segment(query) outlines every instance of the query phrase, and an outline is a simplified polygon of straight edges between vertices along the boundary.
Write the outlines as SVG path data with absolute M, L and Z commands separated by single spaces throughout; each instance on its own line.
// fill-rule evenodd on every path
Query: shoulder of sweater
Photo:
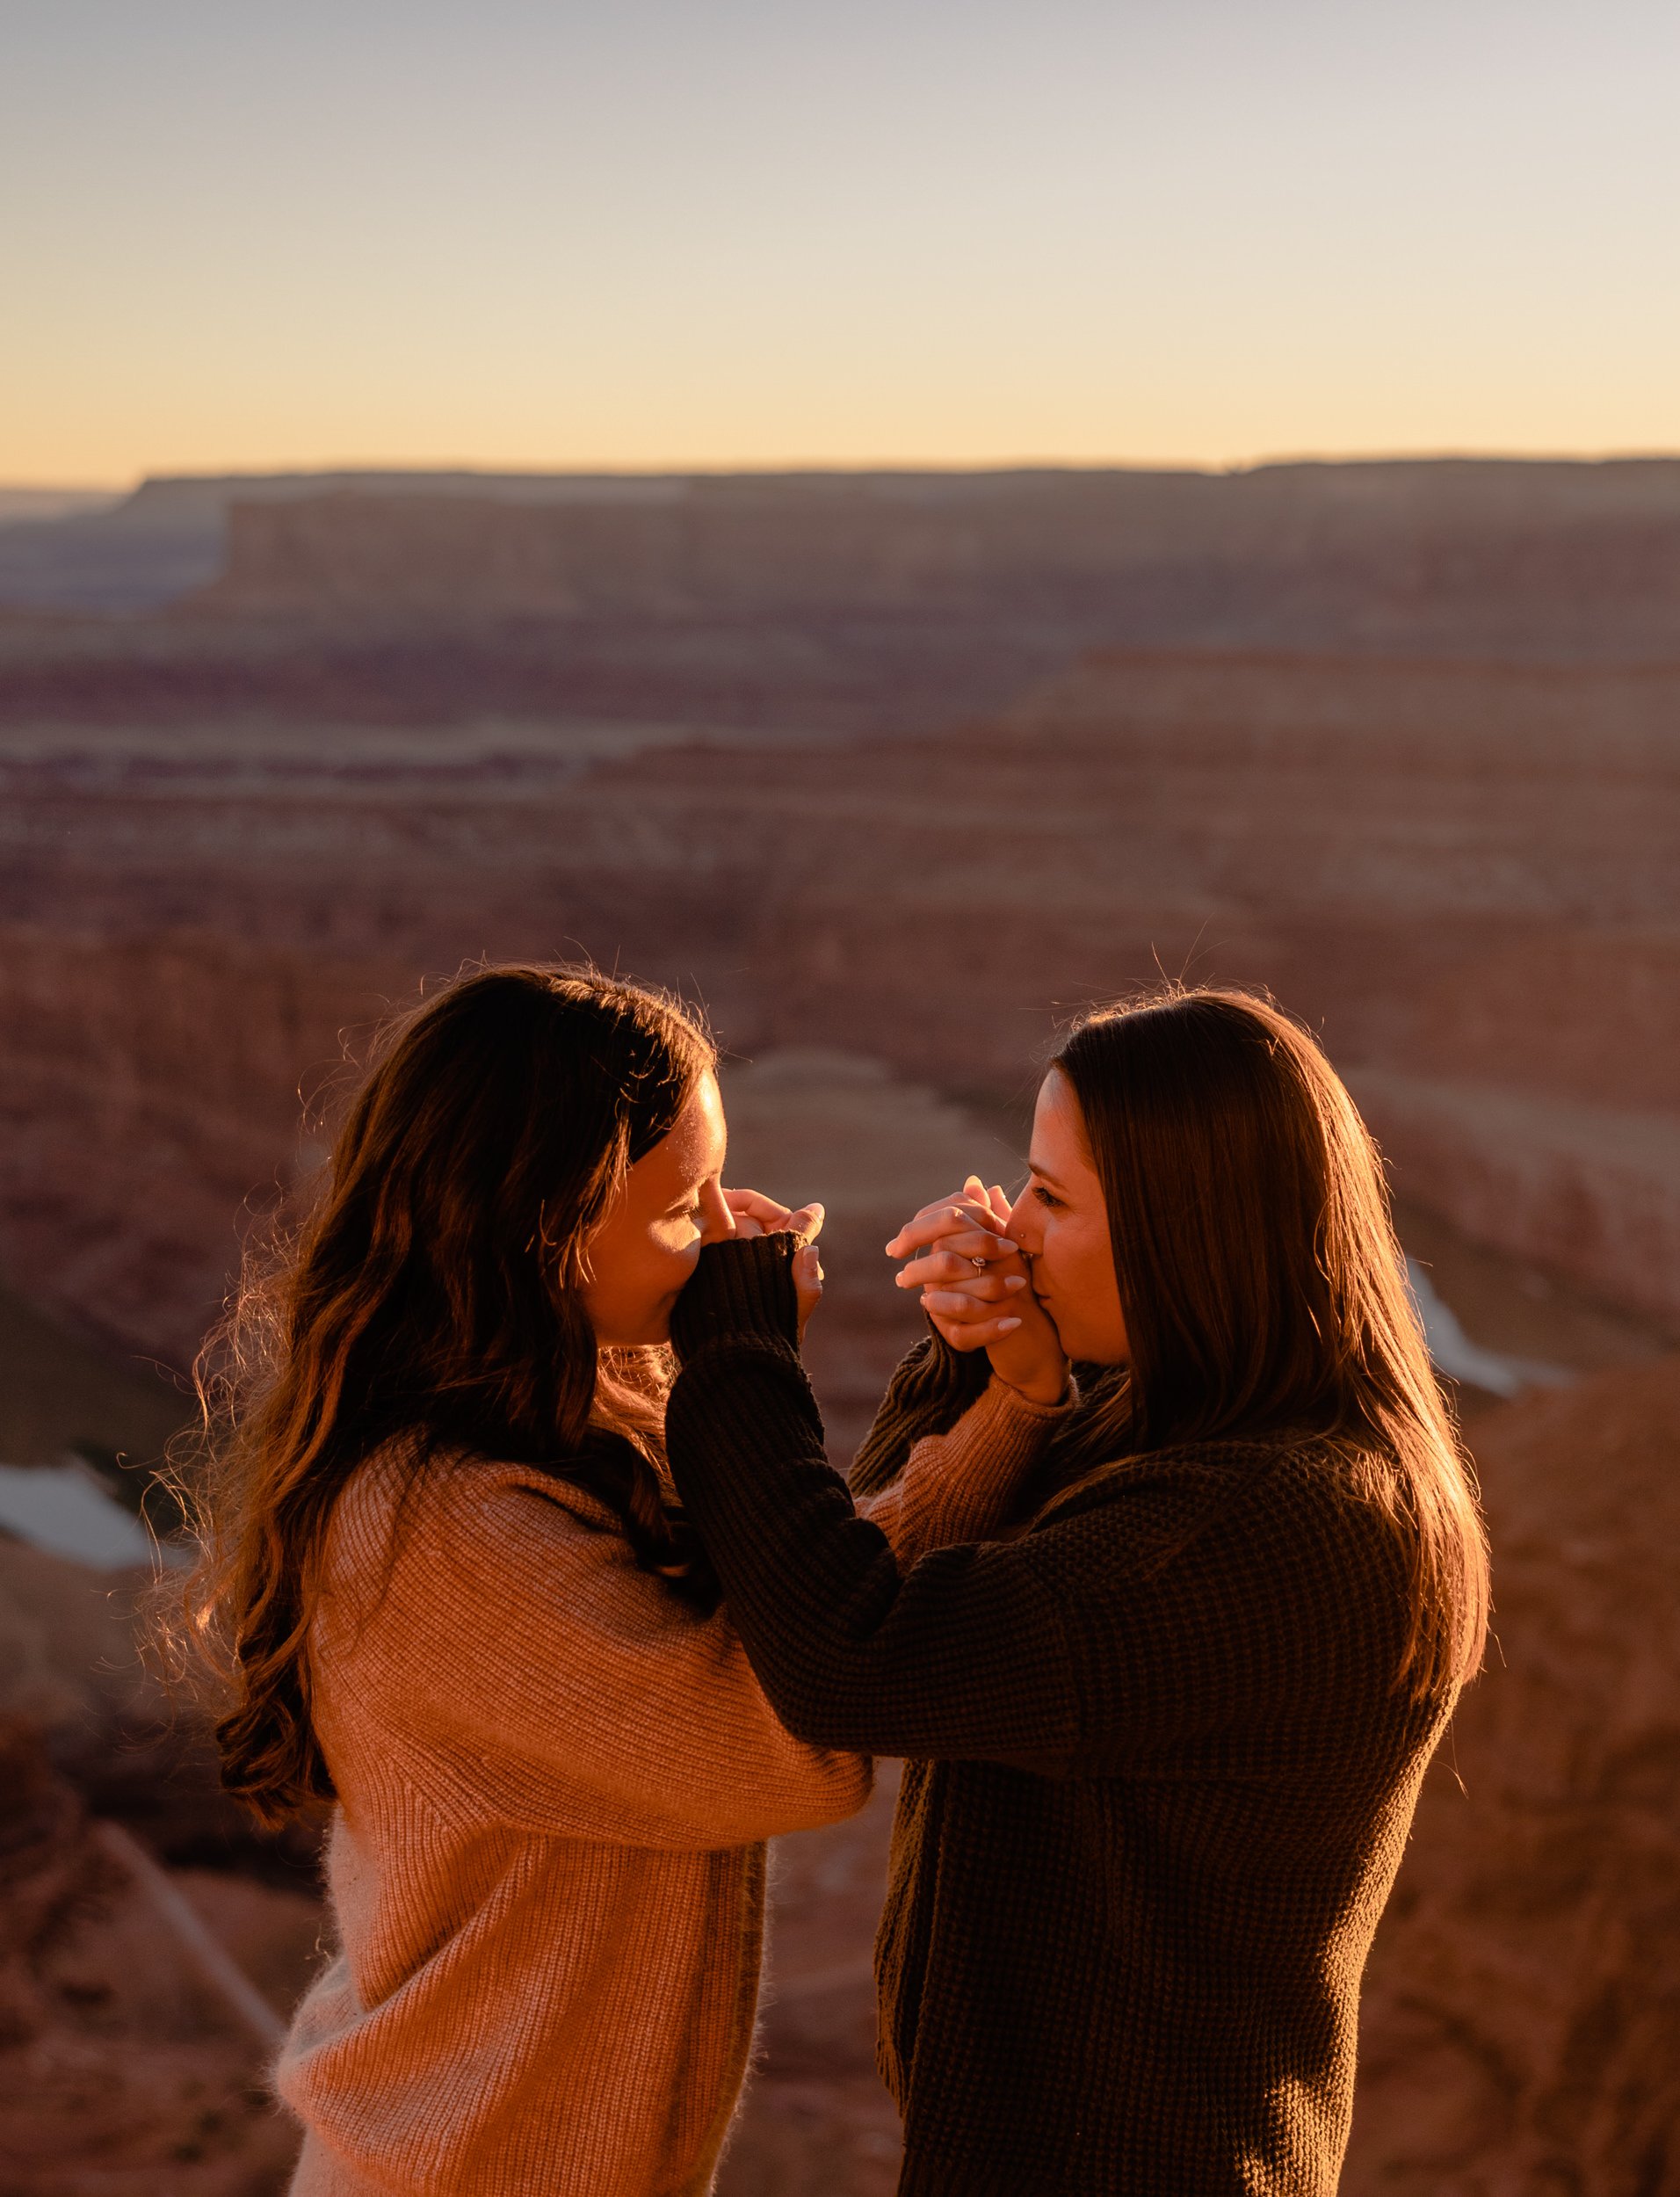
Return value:
M 407 1548 L 424 1549 L 441 1540 L 459 1548 L 464 1538 L 496 1541 L 517 1534 L 522 1512 L 550 1533 L 575 1529 L 578 1539 L 597 1543 L 606 1534 L 621 1538 L 620 1523 L 609 1505 L 553 1471 L 536 1464 L 445 1452 L 414 1468 L 395 1445 L 387 1445 L 358 1463 L 341 1493 L 334 1512 L 329 1563 L 337 1549 L 355 1564 L 377 1549 L 399 1558 Z M 528 1497 L 545 1505 L 541 1512 L 526 1512 L 524 1502 L 508 1503 L 508 1497 Z
M 1257 1597 L 1250 1615 L 1261 1622 L 1264 1610 L 1306 1597 L 1316 1606 L 1327 1593 L 1387 1611 L 1396 1589 L 1399 1553 L 1393 1522 L 1353 1480 L 1358 1454 L 1320 1438 L 1288 1435 L 1187 1444 L 1118 1461 L 1046 1501 L 1020 1546 L 1023 1558 L 1068 1608 L 1102 1608 L 1120 1584 L 1193 1598 L 1229 1594 L 1231 1579 L 1240 1573 Z
M 1149 1490 L 1193 1502 L 1198 1495 L 1208 1508 L 1209 1519 L 1260 1510 L 1274 1514 L 1365 1513 L 1371 1507 L 1353 1484 L 1352 1470 L 1359 1454 L 1322 1436 L 1289 1431 L 1256 1437 L 1220 1439 L 1177 1445 L 1126 1456 L 1097 1467 L 1046 1499 L 1035 1526 L 1039 1530 L 1080 1517 L 1094 1519 L 1112 1510 L 1118 1528 L 1126 1510 Z

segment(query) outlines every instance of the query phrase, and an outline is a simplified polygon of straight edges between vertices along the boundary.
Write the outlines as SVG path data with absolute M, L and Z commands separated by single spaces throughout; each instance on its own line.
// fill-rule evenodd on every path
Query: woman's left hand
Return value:
M 886 1246 L 888 1257 L 910 1258 L 895 1279 L 900 1288 L 920 1288 L 923 1309 L 943 1339 L 959 1352 L 984 1349 L 998 1378 L 1032 1401 L 1055 1403 L 1064 1396 L 1069 1367 L 1056 1331 L 1035 1297 L 1020 1247 L 1006 1234 L 1012 1211 L 1001 1186 L 986 1187 L 972 1174 L 956 1196 L 923 1209 Z
M 801 1345 L 809 1320 L 821 1301 L 824 1278 L 815 1242 L 825 1220 L 823 1206 L 815 1201 L 800 1209 L 790 1209 L 754 1189 L 724 1189 L 722 1197 L 735 1222 L 735 1233 L 742 1238 L 786 1231 L 799 1236 L 801 1246 L 792 1264 L 799 1309 L 799 1334 Z

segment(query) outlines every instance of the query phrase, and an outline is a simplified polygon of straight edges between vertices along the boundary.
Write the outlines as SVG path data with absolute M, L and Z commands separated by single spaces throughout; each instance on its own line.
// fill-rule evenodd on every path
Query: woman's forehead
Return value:
M 1068 1170 L 1094 1173 L 1083 1114 L 1072 1086 L 1065 1077 L 1054 1066 L 1043 1079 L 1036 1102 L 1032 1140 L 1034 1162 L 1059 1174 Z
M 722 1168 L 727 1147 L 727 1129 L 720 1091 L 714 1076 L 708 1072 L 700 1079 L 668 1136 L 648 1158 L 663 1159 L 672 1174 L 692 1184 L 702 1181 Z

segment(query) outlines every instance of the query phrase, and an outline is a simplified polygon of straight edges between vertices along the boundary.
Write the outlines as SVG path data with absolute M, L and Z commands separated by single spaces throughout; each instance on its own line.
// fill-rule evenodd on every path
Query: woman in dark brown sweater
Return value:
M 967 1428 L 938 1453 L 983 1476 L 988 1428 L 1039 1428 L 1036 1461 L 999 1489 L 988 1535 L 902 1563 L 824 1460 L 821 1425 L 797 1357 L 792 1237 L 709 1248 L 673 1319 L 682 1371 L 667 1415 L 670 1461 L 766 1693 L 793 1733 L 822 1746 L 909 1757 L 878 1954 L 883 2071 L 906 2120 L 905 2197 L 1327 2197 L 1336 2187 L 1351 2115 L 1359 1974 L 1401 1853 L 1422 1772 L 1482 1646 L 1487 1559 L 1474 1495 L 1423 1352 L 1369 1136 L 1316 1045 L 1263 1001 L 1201 990 L 1087 1018 L 1064 1044 L 1040 1094 L 1029 1184 L 1014 1206 L 979 1186 L 922 1213 L 893 1245 L 936 1331 L 902 1366 L 853 1475 L 860 1493 L 889 1484 L 921 1436 Z

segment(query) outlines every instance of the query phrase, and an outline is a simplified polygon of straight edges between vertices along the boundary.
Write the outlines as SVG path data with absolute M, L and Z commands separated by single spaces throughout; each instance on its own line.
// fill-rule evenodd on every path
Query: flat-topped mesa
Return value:
M 917 617 L 1053 623 L 1068 647 L 1148 642 L 1374 649 L 1543 660 L 1680 659 L 1680 460 L 1599 466 L 1461 463 L 1277 467 L 1227 475 L 1145 472 L 724 476 L 550 489 L 392 482 L 230 502 L 222 576 L 185 599 L 193 613 L 300 618 Z

